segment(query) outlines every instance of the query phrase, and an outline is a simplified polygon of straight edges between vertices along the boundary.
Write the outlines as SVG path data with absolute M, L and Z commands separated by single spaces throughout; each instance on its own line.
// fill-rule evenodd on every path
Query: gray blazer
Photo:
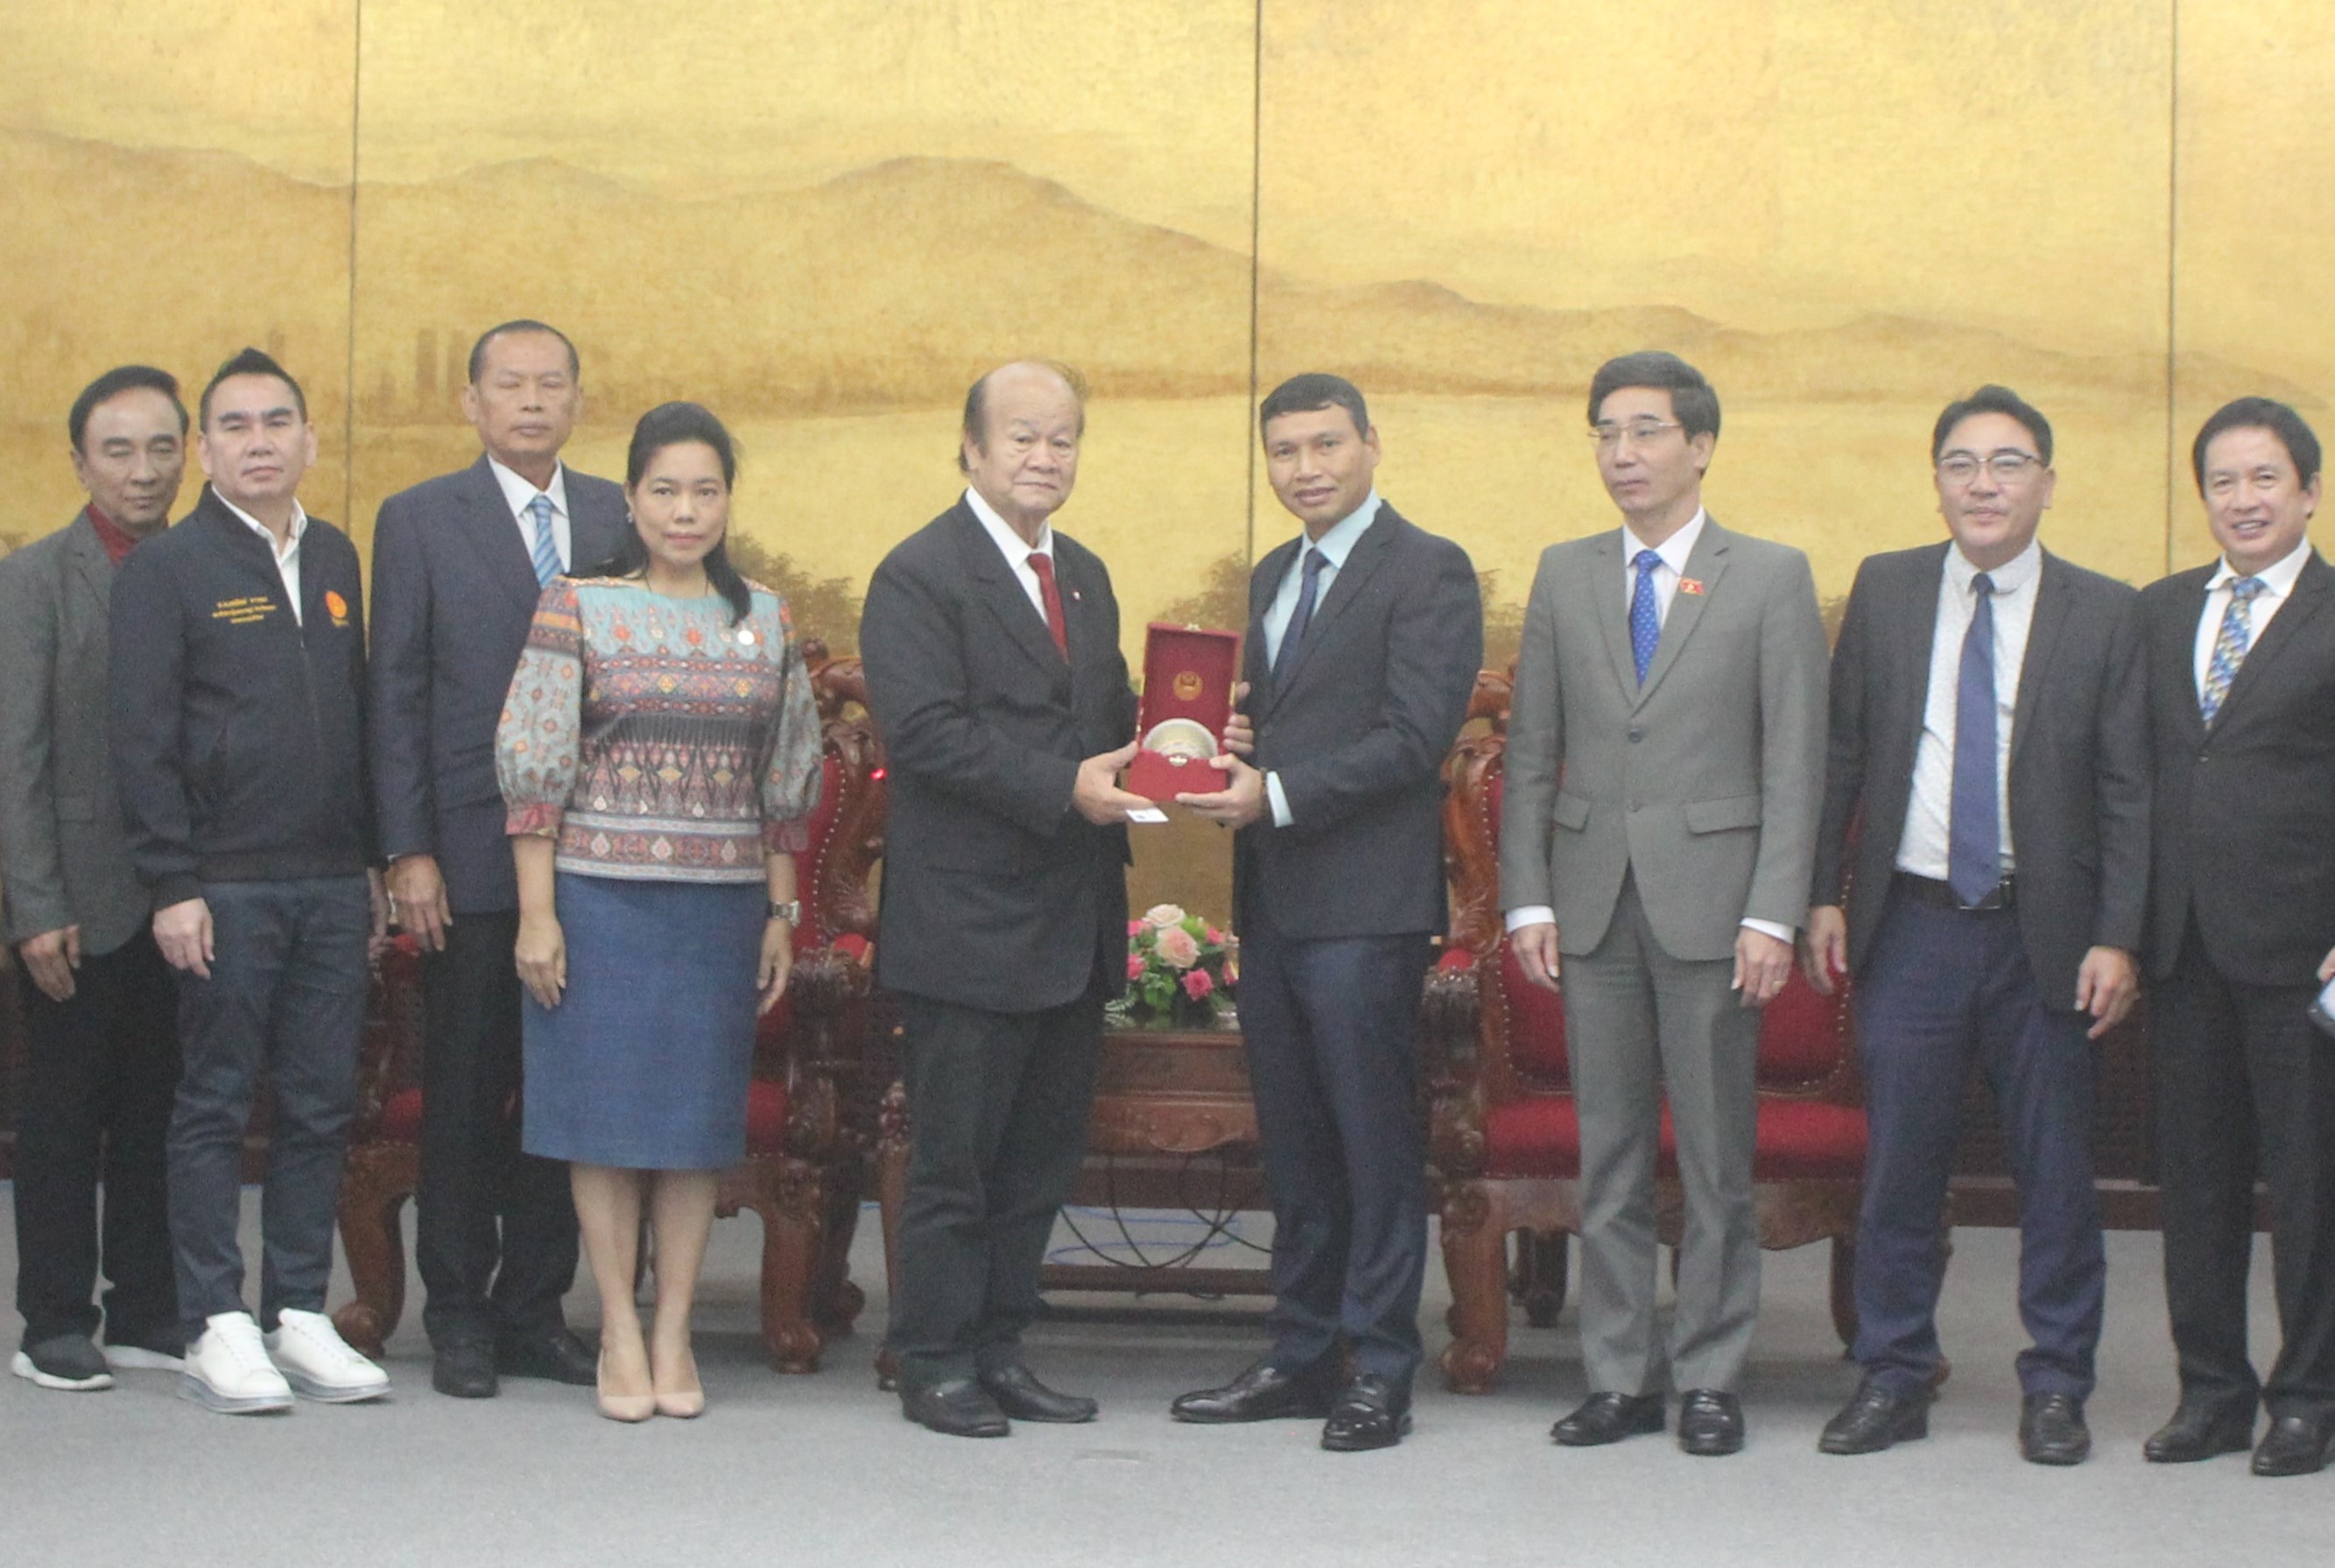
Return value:
M 1502 908 L 1552 905 L 1564 953 L 1589 953 L 1605 936 L 1627 871 L 1632 872 L 1655 936 L 1674 959 L 1727 960 L 1744 918 L 1804 924 L 1823 783 L 1827 651 L 1809 566 L 1800 550 L 1734 533 L 1708 519 L 1682 576 L 1701 588 L 1675 595 L 1642 690 L 1637 682 L 1627 624 L 1625 565 L 1620 528 L 1551 547 L 1543 553 L 1528 603 L 1506 754 L 1500 866 Z
M 5 885 L 5 934 L 11 944 L 78 923 L 83 953 L 101 954 L 120 947 L 145 926 L 152 905 L 131 869 L 107 746 L 110 591 L 114 569 L 85 511 L 65 528 L 0 559 L 0 885 Z
M 2095 944 L 2138 952 L 2147 911 L 2151 787 L 2145 659 L 2136 591 L 2045 553 L 2021 667 L 2011 733 L 2008 799 L 2017 862 L 2017 917 L 2036 981 L 2049 1006 L 2073 1009 L 2082 957 Z M 1812 897 L 1822 904 L 1847 903 L 1849 972 L 1861 971 L 1880 924 L 1904 826 L 1925 705 L 1945 548 L 1938 545 L 1870 557 L 1860 568 L 1845 615 L 1833 666 L 1828 773 Z

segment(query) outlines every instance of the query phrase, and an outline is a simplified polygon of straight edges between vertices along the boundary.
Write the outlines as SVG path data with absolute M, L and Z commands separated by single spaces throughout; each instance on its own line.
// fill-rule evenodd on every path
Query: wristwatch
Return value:
M 800 903 L 799 899 L 791 899 L 781 902 L 774 900 L 769 902 L 767 908 L 769 920 L 783 920 L 791 924 L 799 923 L 800 914 Z

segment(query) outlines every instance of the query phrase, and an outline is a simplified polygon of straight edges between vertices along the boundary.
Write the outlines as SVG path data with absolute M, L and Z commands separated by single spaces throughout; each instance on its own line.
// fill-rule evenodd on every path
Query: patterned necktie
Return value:
M 1629 625 L 1638 682 L 1643 685 L 1659 641 L 1661 627 L 1660 611 L 1653 575 L 1662 557 L 1654 549 L 1642 549 L 1633 558 L 1637 576 L 1629 612 Z
M 1044 552 L 1031 552 L 1027 562 L 1038 578 L 1049 632 L 1059 653 L 1067 660 L 1067 637 L 1065 615 L 1051 556 Z
M 2259 577 L 2250 576 L 2233 580 L 2230 585 L 2230 596 L 2211 653 L 2200 702 L 2204 722 L 2212 725 L 2249 650 L 2252 639 L 2251 602 L 2268 588 Z
M 1301 588 L 1297 604 L 1282 635 L 1272 672 L 1276 689 L 1284 682 L 1295 661 L 1295 654 L 1308 628 L 1316 604 L 1321 574 L 1326 566 L 1326 558 L 1319 549 L 1309 547 L 1304 551 Z
M 540 587 L 547 587 L 562 570 L 554 528 L 553 506 L 547 495 L 538 494 L 528 503 L 525 509 L 533 528 L 532 565 Z
M 1962 650 L 1957 692 L 1949 828 L 1949 883 L 1964 906 L 1978 906 L 1992 894 L 2001 881 L 2001 836 L 1998 765 L 1998 702 L 1996 691 L 1991 578 L 1981 572 L 1972 581 L 1975 603 Z

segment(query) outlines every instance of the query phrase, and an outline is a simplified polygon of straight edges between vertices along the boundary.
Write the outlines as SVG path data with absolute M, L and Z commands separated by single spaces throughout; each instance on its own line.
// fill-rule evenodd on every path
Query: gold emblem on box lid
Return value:
M 1203 677 L 1197 672 L 1187 670 L 1179 672 L 1171 680 L 1171 690 L 1178 700 L 1186 702 L 1195 701 L 1201 695 L 1205 688 Z

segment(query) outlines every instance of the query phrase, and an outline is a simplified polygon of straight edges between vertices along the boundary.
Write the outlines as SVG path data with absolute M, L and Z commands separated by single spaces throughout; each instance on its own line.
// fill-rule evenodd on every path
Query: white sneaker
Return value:
M 266 1348 L 293 1390 L 304 1398 L 325 1403 L 361 1402 L 386 1396 L 391 1387 L 384 1370 L 346 1345 L 325 1314 L 287 1308 L 279 1313 L 279 1329 L 266 1336 Z
M 203 1332 L 187 1352 L 179 1379 L 178 1393 L 214 1412 L 234 1414 L 260 1413 L 289 1409 L 293 1403 L 291 1387 L 269 1360 L 256 1321 L 247 1312 L 233 1312 L 209 1316 Z

